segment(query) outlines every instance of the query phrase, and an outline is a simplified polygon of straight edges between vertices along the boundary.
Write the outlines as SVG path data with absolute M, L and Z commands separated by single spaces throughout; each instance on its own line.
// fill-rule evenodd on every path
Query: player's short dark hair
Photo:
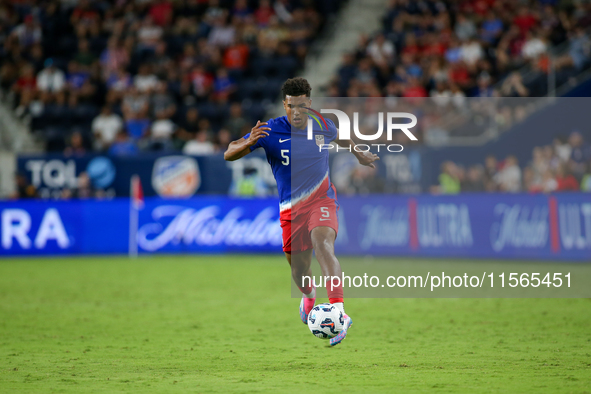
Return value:
M 312 88 L 306 79 L 301 77 L 297 77 L 286 80 L 282 87 L 282 96 L 284 100 L 287 95 L 292 96 L 298 96 L 305 95 L 306 97 L 310 97 Z

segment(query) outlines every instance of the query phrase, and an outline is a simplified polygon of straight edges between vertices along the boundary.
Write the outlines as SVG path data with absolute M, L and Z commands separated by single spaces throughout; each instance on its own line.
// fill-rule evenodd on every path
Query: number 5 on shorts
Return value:
M 322 207 L 320 208 L 322 213 L 322 218 L 320 218 L 320 221 L 329 220 L 330 218 L 330 212 L 328 207 Z

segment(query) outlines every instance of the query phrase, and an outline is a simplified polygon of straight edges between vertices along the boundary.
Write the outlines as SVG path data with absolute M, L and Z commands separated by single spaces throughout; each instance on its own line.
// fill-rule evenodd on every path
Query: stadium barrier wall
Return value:
M 553 195 L 478 194 L 453 196 L 392 196 L 340 197 L 339 223 L 340 227 L 336 245 L 338 254 L 353 255 L 445 257 L 591 261 L 591 195 L 582 193 L 566 193 Z M 280 253 L 282 242 L 277 198 L 245 199 L 200 196 L 189 199 L 163 199 L 156 197 L 147 198 L 139 214 L 137 237 L 139 253 Z M 131 207 L 128 199 L 118 198 L 113 200 L 37 201 L 0 202 L 1 256 L 37 255 L 124 254 L 128 252 Z
M 95 187 L 104 191 L 107 196 L 128 197 L 131 177 L 137 174 L 140 178 L 146 196 L 175 197 L 189 197 L 202 194 L 228 194 L 232 184 L 242 179 L 245 169 L 256 169 L 269 194 L 274 194 L 276 184 L 271 170 L 263 153 L 256 152 L 240 160 L 232 162 L 226 162 L 221 154 L 198 156 L 143 154 L 136 156 L 124 157 L 90 154 L 78 156 L 66 156 L 62 154 L 18 155 L 17 163 L 18 171 L 27 177 L 30 183 L 37 188 L 41 197 L 58 199 L 63 189 L 76 188 L 77 178 L 82 172 L 86 172 Z M 419 150 L 389 155 L 383 155 L 379 171 L 381 177 L 396 188 L 386 192 L 419 193 L 423 189 L 428 191 L 428 186 L 421 184 L 422 159 L 429 156 L 422 156 Z M 351 171 L 359 164 L 352 154 L 344 153 L 330 156 L 331 177 L 337 186 L 348 183 Z

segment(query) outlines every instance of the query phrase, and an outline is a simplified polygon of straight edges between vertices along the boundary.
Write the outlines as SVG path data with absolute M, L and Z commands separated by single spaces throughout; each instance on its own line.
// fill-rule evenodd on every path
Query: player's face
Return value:
M 308 116 L 308 110 L 305 108 L 311 106 L 311 99 L 302 94 L 301 96 L 287 96 L 283 102 L 287 117 L 291 125 L 299 129 L 302 129 L 306 127 Z

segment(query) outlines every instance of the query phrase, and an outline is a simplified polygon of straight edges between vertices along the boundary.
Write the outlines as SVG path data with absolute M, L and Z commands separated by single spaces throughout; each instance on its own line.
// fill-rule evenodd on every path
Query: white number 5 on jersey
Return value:
M 286 150 L 281 150 L 281 157 L 285 160 L 282 160 L 282 164 L 286 166 L 290 164 L 289 156 L 286 154 L 289 153 L 289 150 L 285 149 Z

